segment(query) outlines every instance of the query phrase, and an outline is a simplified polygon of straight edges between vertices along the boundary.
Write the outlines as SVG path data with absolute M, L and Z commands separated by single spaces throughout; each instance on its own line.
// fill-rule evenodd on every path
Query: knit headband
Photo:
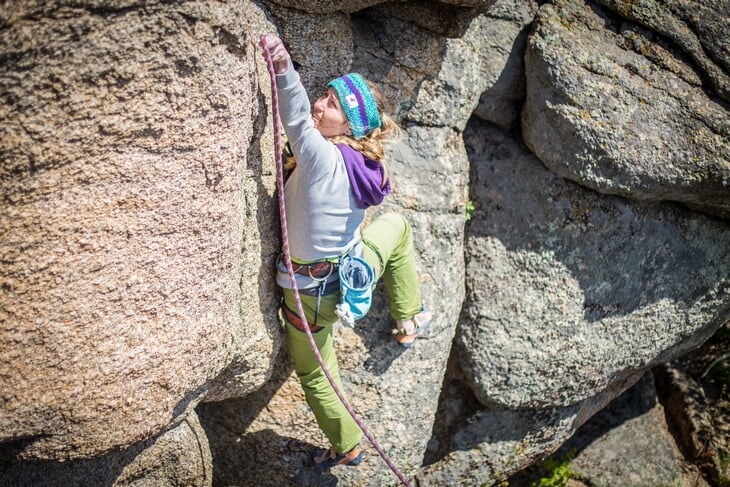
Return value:
M 337 92 L 340 103 L 346 115 L 350 125 L 353 138 L 360 139 L 366 136 L 376 128 L 382 127 L 378 106 L 371 91 L 362 75 L 355 73 L 350 73 L 335 79 L 327 84 Z

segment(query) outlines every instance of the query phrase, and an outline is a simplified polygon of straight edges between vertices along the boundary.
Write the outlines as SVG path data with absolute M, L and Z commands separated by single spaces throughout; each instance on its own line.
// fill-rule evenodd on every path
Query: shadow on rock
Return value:
M 657 404 L 656 392 L 651 372 L 647 372 L 636 384 L 624 392 L 577 430 L 575 434 L 549 457 L 559 463 L 564 462 L 568 459 L 578 457 L 582 452 L 596 443 L 612 431 L 650 412 Z M 545 475 L 542 464 L 537 464 L 509 479 L 509 487 L 528 487 L 532 485 Z
M 213 460 L 213 485 L 239 486 L 248 485 L 272 486 L 289 485 L 336 485 L 337 479 L 328 473 L 319 471 L 314 467 L 310 456 L 315 446 L 307 442 L 281 435 L 269 428 L 248 433 L 249 428 L 292 373 L 289 354 L 284 349 L 279 355 L 271 379 L 258 391 L 243 398 L 235 398 L 218 402 L 204 403 L 198 406 L 200 421 L 207 435 Z
M 366 318 L 356 325 L 355 331 L 361 338 L 367 350 L 367 356 L 364 361 L 365 370 L 377 376 L 383 375 L 391 366 L 395 360 L 409 349 L 397 345 L 391 332 L 395 324 L 388 311 L 384 285 L 380 281 L 373 296 L 373 305 Z

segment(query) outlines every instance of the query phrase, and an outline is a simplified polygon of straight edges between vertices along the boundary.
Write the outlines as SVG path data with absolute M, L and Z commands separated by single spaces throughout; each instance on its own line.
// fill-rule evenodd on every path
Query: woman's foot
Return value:
M 432 313 L 424 307 L 420 313 L 408 320 L 398 320 L 396 323 L 397 328 L 392 331 L 396 336 L 396 341 L 402 346 L 408 348 L 412 346 L 416 339 L 426 331 L 430 325 L 432 318 Z
M 326 450 L 321 448 L 316 449 L 313 454 L 313 459 L 316 466 L 322 469 L 328 469 L 336 465 L 358 466 L 362 462 L 363 456 L 361 449 L 356 447 L 346 453 L 341 454 L 337 454 L 332 447 Z

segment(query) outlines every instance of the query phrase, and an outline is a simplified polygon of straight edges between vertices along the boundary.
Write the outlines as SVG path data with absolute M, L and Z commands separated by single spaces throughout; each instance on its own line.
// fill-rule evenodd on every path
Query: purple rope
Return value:
M 298 315 L 304 327 L 311 347 L 318 362 L 334 391 L 348 412 L 375 449 L 405 487 L 411 487 L 403 474 L 387 455 L 348 402 L 333 379 L 322 358 L 312 334 L 303 309 L 291 261 L 285 209 L 283 165 L 281 151 L 281 127 L 276 79 L 276 75 L 270 51 L 264 35 L 260 37 L 260 44 L 263 49 L 271 82 L 273 122 L 274 128 L 274 146 L 277 169 L 277 186 L 284 262 L 287 268 L 296 304 Z

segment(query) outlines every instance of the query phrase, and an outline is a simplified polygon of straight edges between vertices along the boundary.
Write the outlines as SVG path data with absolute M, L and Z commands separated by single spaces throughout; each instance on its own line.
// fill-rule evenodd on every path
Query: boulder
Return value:
M 685 61 L 676 48 L 653 40 L 630 22 L 609 15 L 599 7 L 592 7 L 579 0 L 560 0 L 542 6 L 528 44 L 526 56 L 527 95 L 522 118 L 524 140 L 534 154 L 553 172 L 597 191 L 643 200 L 680 202 L 708 214 L 726 218 L 730 217 L 730 118 L 724 106 L 707 94 L 700 80 L 703 74 Z
M 436 485 L 448 478 L 470 478 L 476 483 L 491 482 L 510 475 L 556 449 L 584 423 L 636 381 L 646 369 L 695 348 L 724 323 L 730 305 L 728 248 L 730 232 L 726 225 L 671 204 L 647 204 L 594 193 L 550 172 L 504 131 L 475 119 L 464 134 L 470 162 L 474 211 L 465 238 L 467 294 L 455 346 L 464 378 L 480 405 L 454 415 L 449 435 L 438 438 L 449 445 L 444 455 L 424 470 L 424 481 Z
M 730 403 L 728 393 L 728 373 L 730 369 L 730 321 L 709 340 L 697 349 L 675 361 L 657 367 L 654 371 L 661 399 L 665 406 L 667 420 L 680 448 L 688 459 L 698 465 L 704 476 L 713 484 L 721 484 L 730 478 L 730 466 L 726 460 L 730 447 Z
M 590 485 L 610 487 L 620 485 L 654 487 L 658 485 L 709 487 L 700 474 L 697 467 L 686 460 L 671 433 L 672 429 L 665 418 L 666 410 L 658 399 L 652 372 L 647 372 L 639 381 L 591 418 L 551 456 L 509 479 L 509 487 L 527 487 L 547 478 L 570 477 L 567 486 L 581 487 Z
M 490 104 L 511 109 L 514 118 L 515 100 L 523 96 L 524 90 L 520 88 L 521 72 L 520 63 L 515 60 L 520 54 L 521 32 L 530 21 L 536 9 L 535 2 L 516 2 L 502 0 L 495 3 L 485 13 L 474 18 L 460 37 L 453 38 L 445 37 L 440 40 L 442 46 L 437 69 L 420 84 L 412 105 L 404 117 L 417 124 L 429 126 L 447 126 L 461 132 L 480 102 L 480 97 L 484 95 L 483 110 L 488 118 L 495 108 L 486 108 Z M 506 117 L 506 125 L 512 122 L 508 111 L 507 115 L 500 114 L 493 117 Z M 517 44 L 515 49 L 504 50 L 504 44 L 510 45 Z M 513 82 L 514 86 L 508 88 L 504 84 Z
M 3 13 L 0 120 L 0 184 L 4 202 L 0 214 L 0 322 L 0 442 L 23 458 L 68 460 L 93 457 L 136 444 L 180 423 L 204 397 L 244 395 L 265 382 L 280 337 L 272 268 L 278 245 L 273 176 L 271 140 L 263 135 L 267 120 L 263 89 L 256 80 L 266 74 L 251 29 L 266 25 L 263 13 L 252 5 L 199 2 L 139 7 L 100 3 L 94 9 L 57 5 L 35 10 L 22 1 Z
M 564 444 L 556 455 L 573 456 L 570 466 L 576 477 L 595 487 L 610 487 L 627 484 L 637 487 L 654 487 L 658 485 L 705 486 L 697 472 L 685 472 L 684 459 L 669 431 L 665 417 L 665 410 L 657 399 L 656 391 L 651 372 L 647 372 L 640 381 L 617 398 L 608 406 L 589 420 L 569 441 Z
M 670 204 L 637 203 L 618 197 L 597 194 L 551 173 L 503 132 L 476 121 L 464 135 L 470 155 L 475 214 L 467 230 L 467 300 L 458 338 L 463 353 L 461 362 L 477 396 L 485 404 L 514 408 L 571 406 L 586 401 L 618 378 L 676 357 L 700 345 L 724 323 L 730 309 L 730 229 L 727 225 Z
M 111 451 L 98 458 L 62 462 L 41 460 L 8 463 L 0 465 L 0 487 L 54 487 L 58 486 L 95 487 L 102 485 L 113 487 L 156 487 L 162 485 L 187 486 L 192 485 L 204 487 L 213 485 L 212 458 L 205 432 L 199 423 L 197 415 L 193 411 L 178 425 L 162 433 L 158 436 L 133 445 L 123 450 Z
M 530 27 L 537 10 L 537 4 L 533 2 L 498 1 L 484 14 L 482 34 L 486 44 L 475 52 L 483 61 L 486 72 L 483 80 L 486 84 L 472 115 L 493 123 L 507 129 L 514 128 L 520 122 L 520 111 L 525 95 L 525 79 L 524 54 Z
M 730 1 L 726 0 L 713 1 L 707 0 L 692 1 L 682 0 L 663 2 L 652 0 L 597 0 L 598 4 L 606 6 L 626 19 L 635 21 L 659 36 L 665 37 L 681 51 L 697 68 L 708 81 L 713 90 L 726 101 L 730 101 L 730 44 L 727 29 L 727 14 L 730 10 Z

